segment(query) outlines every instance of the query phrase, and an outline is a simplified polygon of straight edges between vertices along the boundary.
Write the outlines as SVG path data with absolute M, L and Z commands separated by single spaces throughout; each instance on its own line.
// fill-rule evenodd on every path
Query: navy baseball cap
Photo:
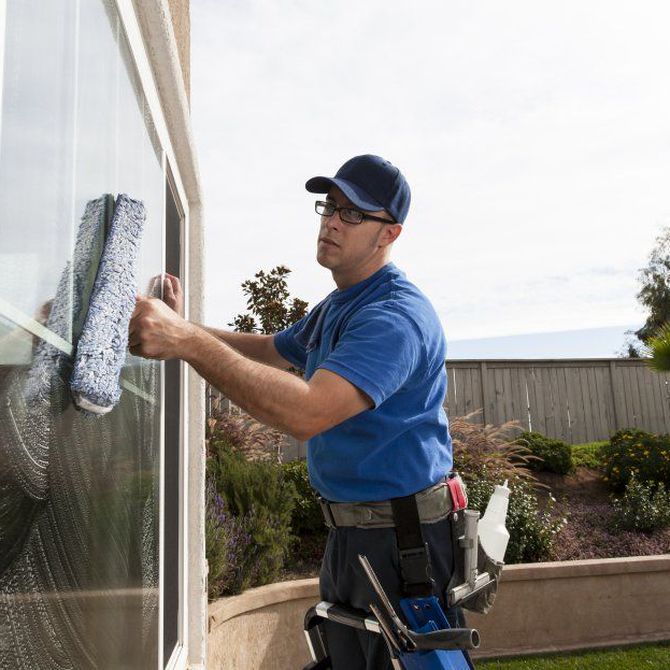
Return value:
M 385 210 L 397 223 L 403 223 L 409 210 L 411 195 L 409 186 L 399 169 L 386 160 L 378 156 L 367 154 L 352 158 L 343 164 L 333 178 L 321 176 L 313 177 L 306 182 L 305 186 L 308 191 L 314 193 L 327 193 L 333 185 L 338 187 L 342 192 L 355 206 L 364 211 L 374 211 Z

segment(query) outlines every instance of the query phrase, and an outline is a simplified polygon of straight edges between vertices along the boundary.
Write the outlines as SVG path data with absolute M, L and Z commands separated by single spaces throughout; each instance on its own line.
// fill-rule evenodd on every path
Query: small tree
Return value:
M 648 265 L 640 271 L 639 278 L 642 287 L 637 296 L 639 302 L 650 311 L 644 326 L 634 333 L 640 341 L 646 344 L 655 337 L 662 326 L 670 321 L 670 227 L 665 227 L 656 239 L 656 243 L 650 255 Z
M 233 326 L 236 332 L 256 332 L 264 334 L 273 334 L 285 329 L 303 317 L 307 312 L 308 303 L 298 298 L 290 298 L 286 278 L 292 271 L 285 266 L 279 265 L 267 273 L 261 270 L 255 274 L 255 279 L 243 281 L 242 286 L 243 293 L 247 298 L 247 308 L 251 313 L 237 315 L 229 326 Z
M 643 346 L 640 342 L 635 333 L 636 331 L 628 330 L 624 332 L 625 338 L 624 343 L 620 349 L 616 352 L 615 356 L 622 358 L 641 358 L 643 354 Z

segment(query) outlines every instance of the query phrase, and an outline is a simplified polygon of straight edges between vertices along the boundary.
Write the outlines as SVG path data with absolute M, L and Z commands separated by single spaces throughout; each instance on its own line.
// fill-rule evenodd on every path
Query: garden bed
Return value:
M 625 531 L 615 533 L 610 530 L 612 518 L 611 494 L 599 471 L 581 467 L 576 469 L 574 474 L 564 475 L 542 472 L 537 473 L 538 480 L 549 487 L 556 501 L 552 516 L 567 518 L 568 522 L 561 531 L 553 550 L 555 560 L 563 561 L 568 560 L 656 555 L 670 553 L 670 528 L 655 531 L 649 534 L 641 532 Z
M 670 554 L 670 494 L 663 486 L 670 482 L 670 436 L 650 434 L 633 428 L 619 431 L 608 441 L 574 446 L 533 432 L 522 432 L 515 421 L 498 426 L 476 424 L 461 416 L 451 420 L 454 465 L 462 474 L 468 487 L 469 507 L 483 512 L 495 485 L 508 479 L 511 492 L 507 521 L 510 539 L 505 558 L 508 564 L 595 559 Z M 281 463 L 280 435 L 246 416 L 227 414 L 208 422 L 207 501 L 206 531 L 210 598 L 237 594 L 245 589 L 273 582 L 318 576 L 327 533 L 304 461 Z M 618 502 L 611 497 L 615 490 Z
M 538 496 L 541 502 L 546 502 L 549 492 L 557 500 L 551 513 L 552 518 L 566 518 L 567 522 L 560 532 L 552 550 L 552 559 L 558 561 L 657 555 L 670 553 L 670 528 L 655 531 L 649 534 L 641 532 L 625 531 L 615 533 L 611 531 L 612 510 L 610 492 L 599 471 L 591 468 L 578 467 L 573 474 L 565 475 L 543 472 L 536 473 L 538 483 L 549 488 L 540 490 Z M 326 535 L 327 534 L 303 536 L 297 539 L 295 548 L 282 573 L 282 579 L 299 579 L 318 575 Z

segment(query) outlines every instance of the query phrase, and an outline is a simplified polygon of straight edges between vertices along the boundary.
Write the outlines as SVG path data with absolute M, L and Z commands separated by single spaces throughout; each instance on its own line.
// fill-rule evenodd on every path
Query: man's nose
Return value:
M 336 210 L 331 216 L 326 218 L 326 228 L 331 229 L 338 230 L 343 226 L 343 222 L 340 218 L 340 212 Z

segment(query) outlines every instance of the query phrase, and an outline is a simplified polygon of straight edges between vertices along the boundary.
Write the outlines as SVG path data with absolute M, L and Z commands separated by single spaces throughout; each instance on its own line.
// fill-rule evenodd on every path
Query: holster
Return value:
M 489 611 L 495 600 L 504 564 L 491 559 L 486 553 L 478 539 L 477 571 L 480 576 L 485 572 L 490 575 L 491 580 L 488 584 L 452 604 L 468 610 L 484 614 Z M 467 582 L 469 577 L 466 573 L 465 547 L 462 540 L 465 534 L 465 509 L 453 513 L 452 520 L 452 540 L 454 556 L 454 570 L 447 588 L 447 594 L 456 587 Z
M 447 482 L 452 499 L 451 534 L 454 562 L 454 569 L 445 594 L 445 602 L 450 606 L 459 606 L 474 612 L 487 613 L 494 603 L 503 569 L 504 563 L 493 560 L 487 555 L 477 535 L 477 554 L 476 575 L 468 574 L 469 568 L 474 573 L 474 566 L 468 566 L 466 558 L 467 545 L 466 540 L 466 513 L 473 514 L 467 507 L 468 501 L 465 486 L 456 472 L 450 474 Z M 403 593 L 405 597 L 426 597 L 431 595 L 434 583 L 432 579 L 429 553 L 422 534 L 415 496 L 391 499 L 399 553 Z M 448 596 L 454 588 L 470 583 L 473 591 L 454 600 Z M 484 575 L 486 572 L 491 580 L 480 586 L 481 579 L 477 580 L 472 577 Z M 469 589 L 459 589 L 461 593 Z

